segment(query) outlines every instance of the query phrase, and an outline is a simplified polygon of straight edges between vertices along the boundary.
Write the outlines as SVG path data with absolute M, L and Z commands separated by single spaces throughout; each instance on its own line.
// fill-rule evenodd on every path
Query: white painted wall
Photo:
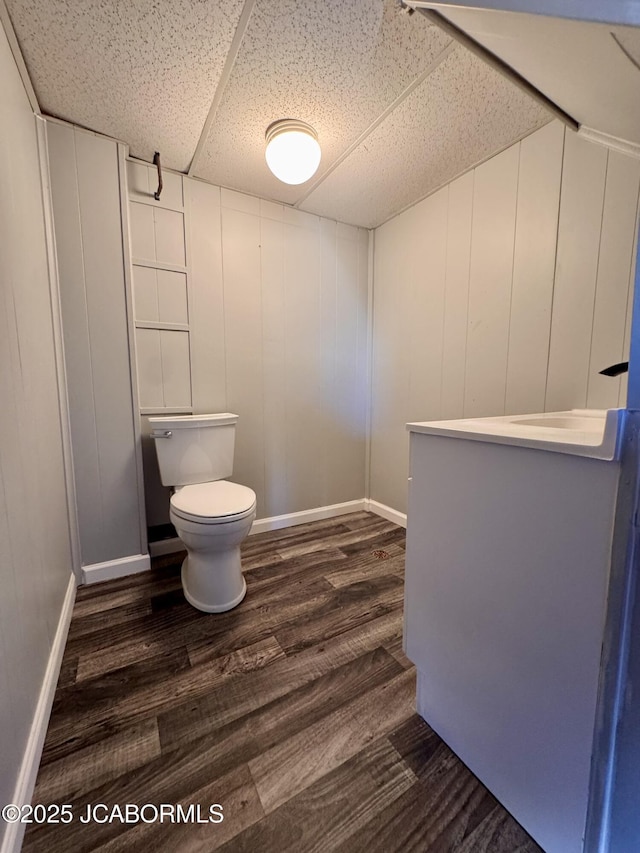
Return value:
M 55 233 L 59 272 L 74 465 L 83 567 L 93 567 L 130 557 L 137 567 L 147 550 L 145 524 L 140 512 L 137 457 L 137 404 L 131 378 L 121 210 L 118 147 L 115 141 L 53 121 L 47 121 L 47 128 Z
M 62 427 L 58 391 L 54 319 L 50 290 L 36 122 L 3 30 L 0 25 L 0 232 L 2 239 L 0 259 L 0 475 L 0 803 L 12 802 L 17 794 L 29 796 L 27 774 L 38 766 L 39 752 L 30 732 L 39 707 L 42 714 L 46 703 L 40 701 L 65 601 L 65 595 L 72 587 L 70 528 L 65 482 Z M 0 846 L 6 827 L 3 822 L 0 828 Z M 26 767 L 30 754 L 36 767 Z
M 267 518 L 364 498 L 365 461 L 368 232 L 205 183 L 168 174 L 160 203 L 151 198 L 157 182 L 155 170 L 138 163 L 128 164 L 135 299 L 137 332 L 137 363 L 143 413 L 233 411 L 239 415 L 233 479 L 257 491 L 258 518 Z M 159 485 L 152 442 L 145 440 L 145 477 L 149 525 L 167 523 L 169 493 Z M 145 280 L 160 270 L 186 276 L 188 311 L 182 299 L 175 299 L 164 317 L 160 318 L 160 289 Z M 188 369 L 176 371 L 177 358 L 165 358 L 165 340 L 147 340 L 151 334 L 184 336 L 190 347 L 183 360 Z M 163 206 L 173 217 L 159 241 L 157 218 Z M 158 314 L 152 322 L 142 317 L 143 290 L 156 296 L 144 297 L 146 317 L 155 298 Z M 167 377 L 164 363 L 174 365 L 173 375 Z M 158 258 L 159 245 L 166 254 Z
M 626 405 L 626 380 L 601 378 L 597 371 L 628 356 L 632 273 L 640 181 L 640 161 L 584 140 L 554 121 L 375 230 L 372 392 L 371 499 L 405 513 L 409 453 L 406 422 L 586 407 L 606 408 Z

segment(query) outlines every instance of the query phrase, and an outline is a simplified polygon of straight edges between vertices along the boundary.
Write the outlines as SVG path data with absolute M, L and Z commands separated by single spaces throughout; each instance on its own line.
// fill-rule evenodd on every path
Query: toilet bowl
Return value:
M 256 512 L 256 496 L 253 489 L 227 480 L 232 473 L 236 422 L 239 416 L 231 413 L 222 414 L 154 417 L 149 418 L 156 449 L 162 484 L 173 488 L 169 516 L 188 553 L 182 565 L 182 584 L 185 597 L 192 606 L 207 613 L 219 613 L 232 609 L 242 601 L 247 590 L 241 567 L 240 545 L 250 531 Z
M 246 595 L 246 583 L 241 570 L 240 546 L 250 531 L 256 512 L 256 495 L 250 488 L 226 480 L 180 487 L 170 500 L 170 519 L 188 553 L 182 565 L 181 576 L 184 595 L 190 604 L 201 611 L 212 613 L 224 612 L 238 605 Z

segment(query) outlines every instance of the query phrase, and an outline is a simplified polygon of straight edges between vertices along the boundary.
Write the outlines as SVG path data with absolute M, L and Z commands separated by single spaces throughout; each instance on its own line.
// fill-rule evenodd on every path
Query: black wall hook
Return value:
M 154 195 L 154 200 L 160 200 L 160 196 L 162 191 L 163 186 L 161 166 L 160 159 L 160 155 L 159 151 L 154 153 L 153 164 L 157 167 L 158 177 L 158 188 Z
M 624 361 L 610 366 L 598 372 L 602 375 L 611 377 L 615 377 L 620 375 L 628 371 L 629 363 L 628 361 Z

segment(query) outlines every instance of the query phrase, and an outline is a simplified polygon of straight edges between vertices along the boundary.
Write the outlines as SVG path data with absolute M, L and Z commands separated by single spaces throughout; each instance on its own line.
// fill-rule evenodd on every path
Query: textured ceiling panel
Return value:
M 340 164 L 300 206 L 303 210 L 367 227 L 374 227 L 475 164 L 549 121 L 550 114 L 524 93 L 460 45 L 371 135 Z
M 450 9 L 440 9 L 457 26 L 502 59 L 582 125 L 640 145 L 640 72 L 635 57 L 640 46 L 636 29 L 532 15 L 475 9 Z
M 42 111 L 129 142 L 132 155 L 150 160 L 155 149 L 161 151 L 164 165 L 181 170 L 188 168 L 213 98 L 243 5 L 241 0 L 108 0 L 7 0 L 7 5 Z
M 317 130 L 323 151 L 318 176 L 352 145 L 359 137 L 415 79 L 425 72 L 450 42 L 450 38 L 419 15 L 408 16 L 399 12 L 397 0 L 257 0 L 242 44 L 195 174 L 213 183 L 293 204 L 306 193 L 305 185 L 290 188 L 276 180 L 268 170 L 264 158 L 264 135 L 267 126 L 276 119 L 291 117 L 306 121 Z

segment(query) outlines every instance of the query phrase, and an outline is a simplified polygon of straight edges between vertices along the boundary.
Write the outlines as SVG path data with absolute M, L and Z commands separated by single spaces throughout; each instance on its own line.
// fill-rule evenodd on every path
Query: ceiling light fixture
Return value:
M 266 130 L 266 162 L 273 174 L 282 182 L 293 185 L 304 183 L 315 174 L 321 159 L 321 150 L 315 130 L 304 122 L 294 119 L 284 119 L 273 122 Z

